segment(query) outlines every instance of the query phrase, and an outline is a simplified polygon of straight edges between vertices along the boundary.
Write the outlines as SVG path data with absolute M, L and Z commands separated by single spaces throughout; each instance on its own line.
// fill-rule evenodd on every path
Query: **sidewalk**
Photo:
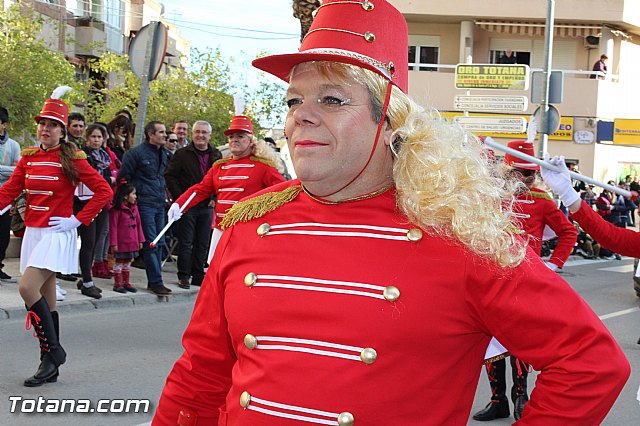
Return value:
M 59 280 L 59 285 L 68 292 L 64 301 L 57 302 L 57 310 L 62 313 L 93 311 L 97 309 L 123 308 L 160 303 L 168 303 L 176 301 L 194 301 L 200 288 L 192 286 L 188 291 L 177 287 L 176 262 L 167 262 L 162 270 L 164 285 L 174 291 L 168 296 L 158 296 L 146 290 L 147 284 L 145 270 L 131 267 L 130 283 L 138 289 L 138 293 L 129 293 L 123 294 L 112 291 L 113 280 L 94 278 L 94 283 L 103 290 L 101 299 L 95 299 L 82 295 L 74 282 Z M 0 321 L 9 319 L 13 320 L 25 318 L 26 312 L 23 301 L 18 292 L 18 283 L 12 283 L 0 282 Z M 5 266 L 3 270 L 15 279 L 20 277 L 18 258 L 9 258 L 4 260 Z

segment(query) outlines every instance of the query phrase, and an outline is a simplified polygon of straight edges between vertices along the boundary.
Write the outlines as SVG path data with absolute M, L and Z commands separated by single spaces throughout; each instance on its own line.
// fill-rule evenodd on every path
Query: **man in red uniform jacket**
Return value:
M 216 200 L 213 223 L 214 232 L 211 241 L 207 262 L 210 262 L 218 242 L 222 233 L 219 224 L 229 209 L 240 200 L 272 185 L 283 182 L 284 178 L 275 167 L 277 158 L 274 151 L 267 148 L 265 142 L 257 140 L 253 133 L 253 126 L 248 116 L 234 116 L 231 121 L 230 126 L 224 133 L 228 138 L 231 156 L 217 161 L 211 167 L 200 183 L 195 184 L 182 193 L 168 211 L 168 221 L 177 220 L 181 217 L 180 207 L 185 211 L 214 195 Z M 189 197 L 195 192 L 195 197 L 185 206 Z
M 285 132 L 298 179 L 276 185 L 234 205 L 219 224 L 224 230 L 183 338 L 184 352 L 169 375 L 152 424 L 174 425 L 197 419 L 197 424 L 247 426 L 336 425 L 340 426 L 467 425 L 485 351 L 493 335 L 512 353 L 541 371 L 518 425 L 571 425 L 600 424 L 628 378 L 630 367 L 618 345 L 588 305 L 513 232 L 514 226 L 507 201 L 513 196 L 508 179 L 490 162 L 481 143 L 416 104 L 408 96 L 408 31 L 403 15 L 385 0 L 324 0 L 298 53 L 258 58 L 253 64 L 288 82 Z

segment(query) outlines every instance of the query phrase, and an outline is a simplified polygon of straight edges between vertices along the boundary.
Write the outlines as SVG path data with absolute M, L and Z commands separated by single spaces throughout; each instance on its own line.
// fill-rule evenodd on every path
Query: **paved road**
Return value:
M 149 422 L 168 373 L 174 362 L 181 353 L 180 338 L 191 314 L 192 302 L 183 302 L 157 304 L 127 309 L 104 309 L 65 315 L 62 319 L 61 340 L 68 354 L 67 363 L 61 367 L 58 383 L 37 388 L 25 388 L 21 382 L 29 375 L 34 373 L 38 362 L 37 343 L 30 333 L 25 331 L 21 321 L 0 320 L 0 424 L 21 426 L 34 425 L 60 426 L 97 425 L 129 426 Z M 50 398 L 78 398 L 96 401 L 100 399 L 150 399 L 152 403 L 151 412 L 146 414 L 10 414 L 9 396 L 21 396 L 25 399 Z
M 77 414 L 73 415 L 21 414 L 10 414 L 10 396 L 37 399 L 39 395 L 48 398 L 81 398 L 96 401 L 100 399 L 150 399 L 153 411 L 169 369 L 181 352 L 180 338 L 189 318 L 193 301 L 185 299 L 174 301 L 170 302 L 64 313 L 62 329 L 62 341 L 69 354 L 68 362 L 62 367 L 59 383 L 38 388 L 26 388 L 22 386 L 23 379 L 34 371 L 37 364 L 36 341 L 23 329 L 21 320 L 6 319 L 0 323 L 0 424 L 61 426 L 76 425 L 112 425 L 131 426 L 149 422 L 152 414 Z M 571 262 L 565 268 L 564 277 L 585 299 L 602 318 L 623 348 L 632 365 L 633 375 L 604 424 L 610 426 L 636 425 L 640 417 L 640 406 L 635 398 L 640 380 L 640 345 L 635 344 L 640 334 L 640 304 L 632 289 L 631 278 L 631 258 L 620 261 L 607 261 Z M 483 372 L 478 387 L 473 412 L 482 408 L 489 400 L 488 384 Z M 488 423 L 495 426 L 511 424 L 514 419 L 503 419 Z M 484 424 L 470 420 L 471 425 Z M 455 393 L 443 397 L 456 398 Z M 534 374 L 530 380 L 530 387 L 534 382 Z M 425 407 L 427 417 L 430 407 Z

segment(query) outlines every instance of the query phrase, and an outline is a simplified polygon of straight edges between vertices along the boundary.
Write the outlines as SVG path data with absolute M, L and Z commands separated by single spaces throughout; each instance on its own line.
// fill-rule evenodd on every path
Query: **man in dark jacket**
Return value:
M 144 245 L 143 256 L 145 261 L 148 284 L 148 289 L 158 295 L 167 295 L 171 293 L 170 289 L 164 286 L 161 273 L 161 247 L 163 243 L 162 238 L 155 247 L 151 249 L 150 244 L 156 237 L 165 225 L 165 183 L 164 174 L 168 164 L 169 152 L 163 148 L 166 142 L 167 131 L 164 124 L 157 121 L 151 121 L 144 128 L 145 142 L 127 151 L 124 155 L 122 165 L 118 174 L 117 183 L 123 179 L 136 187 L 138 199 L 137 203 L 146 240 Z
M 179 241 L 177 262 L 179 287 L 187 289 L 191 285 L 200 286 L 205 275 L 204 269 L 211 230 L 212 218 L 212 197 L 191 208 L 183 215 L 176 232 Z M 220 151 L 209 144 L 212 130 L 211 125 L 205 121 L 197 121 L 192 127 L 192 143 L 176 151 L 169 163 L 165 176 L 166 182 L 173 199 L 177 199 L 181 195 L 189 188 L 202 180 L 214 162 L 222 157 Z

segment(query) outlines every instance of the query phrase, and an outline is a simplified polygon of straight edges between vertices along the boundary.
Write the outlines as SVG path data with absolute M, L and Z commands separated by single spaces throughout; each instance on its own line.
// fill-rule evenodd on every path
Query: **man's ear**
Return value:
M 385 118 L 385 122 L 383 126 L 382 132 L 385 146 L 390 146 L 393 141 L 392 140 L 392 136 L 394 131 L 392 128 L 388 118 Z

